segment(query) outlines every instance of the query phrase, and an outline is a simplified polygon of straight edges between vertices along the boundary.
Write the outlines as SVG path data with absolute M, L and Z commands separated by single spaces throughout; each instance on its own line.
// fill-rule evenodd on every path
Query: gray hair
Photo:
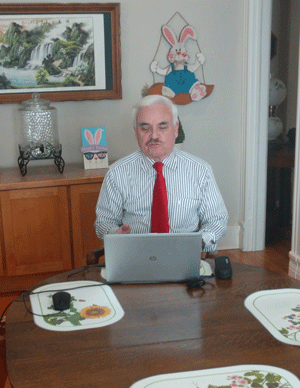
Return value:
M 136 123 L 137 113 L 140 108 L 145 108 L 143 107 L 151 106 L 156 104 L 160 104 L 168 106 L 171 110 L 173 118 L 173 123 L 174 127 L 175 125 L 178 121 L 178 111 L 176 105 L 172 103 L 172 102 L 169 98 L 159 95 L 150 95 L 143 97 L 139 102 L 134 105 L 132 113 L 133 128 L 136 129 Z

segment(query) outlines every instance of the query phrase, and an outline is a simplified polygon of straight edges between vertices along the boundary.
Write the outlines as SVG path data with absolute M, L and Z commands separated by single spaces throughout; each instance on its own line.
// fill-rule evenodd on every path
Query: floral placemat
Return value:
M 93 328 L 110 325 L 121 319 L 124 315 L 124 311 L 110 287 L 101 283 L 93 281 L 76 281 L 70 282 L 51 284 L 40 287 L 34 290 L 35 295 L 29 295 L 33 313 L 39 315 L 33 315 L 35 324 L 38 326 L 48 330 L 59 331 L 68 331 Z M 70 309 L 59 312 L 54 309 L 52 295 L 59 291 L 65 291 L 71 294 L 71 300 Z
M 273 290 L 266 290 L 253 293 L 246 298 L 244 302 L 245 306 L 263 325 L 276 339 L 284 343 L 294 345 L 300 345 L 300 289 L 275 289 Z
M 139 381 L 133 384 L 130 388 L 253 388 L 299 388 L 299 379 L 292 373 L 280 368 L 262 365 L 240 365 L 229 367 L 210 369 L 153 376 Z

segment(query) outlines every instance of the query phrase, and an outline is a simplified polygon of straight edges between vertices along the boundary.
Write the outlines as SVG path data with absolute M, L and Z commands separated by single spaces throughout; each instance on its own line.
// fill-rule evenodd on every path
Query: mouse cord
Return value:
M 47 290 L 36 292 L 30 291 L 26 291 L 21 294 L 11 301 L 5 308 L 0 318 L 0 322 L 2 322 L 2 320 L 6 312 L 13 302 L 17 301 L 22 298 L 21 302 L 22 301 L 26 309 L 30 314 L 44 317 L 47 316 L 56 315 L 60 313 L 54 313 L 45 315 L 41 315 L 34 313 L 28 309 L 25 299 L 26 296 L 34 295 L 38 295 L 44 293 L 54 292 L 63 291 L 67 291 L 81 288 L 94 287 L 108 285 L 110 285 L 110 283 L 100 283 L 98 284 L 92 284 L 81 286 L 74 287 L 65 289 L 55 290 Z
M 85 274 L 85 272 L 91 270 L 89 269 L 100 268 L 104 268 L 105 266 L 105 264 L 97 264 L 95 265 L 85 266 L 81 269 L 73 273 L 68 275 L 68 279 L 78 275 L 79 274 Z
M 28 291 L 26 291 L 22 293 L 11 301 L 5 308 L 0 318 L 0 322 L 2 322 L 2 320 L 5 314 L 8 309 L 12 304 L 13 302 L 17 301 L 22 298 L 24 299 L 24 296 L 30 295 L 30 292 Z
M 27 306 L 25 299 L 25 295 L 23 295 L 23 302 L 25 307 L 27 311 L 28 312 L 32 315 L 42 317 L 46 317 L 55 316 L 61 313 L 61 311 L 57 312 L 58 313 L 44 314 L 40 314 L 34 313 L 30 310 L 29 309 Z
M 33 295 L 38 295 L 44 293 L 55 292 L 66 291 L 83 288 L 91 287 L 95 287 L 107 285 L 107 283 L 98 283 L 100 284 L 96 284 L 80 286 L 65 289 L 57 290 L 47 290 L 36 292 L 23 293 L 23 302 L 26 309 L 29 313 L 36 316 L 45 317 L 55 316 L 61 313 L 61 311 L 55 313 L 47 314 L 38 314 L 31 311 L 27 306 L 25 299 L 26 296 Z
M 19 296 L 12 300 L 5 308 L 0 318 L 0 323 L 1 323 L 5 314 L 8 309 L 12 304 L 12 303 L 21 297 L 21 295 L 19 295 Z

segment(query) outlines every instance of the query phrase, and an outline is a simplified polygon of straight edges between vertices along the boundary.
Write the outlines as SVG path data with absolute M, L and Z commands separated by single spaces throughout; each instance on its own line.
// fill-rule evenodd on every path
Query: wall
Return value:
M 205 100 L 178 107 L 186 138 L 183 149 L 208 161 L 212 166 L 230 216 L 227 236 L 220 241 L 219 248 L 236 248 L 238 244 L 238 223 L 239 217 L 241 142 L 244 125 L 242 121 L 242 108 L 245 103 L 243 85 L 243 67 L 245 32 L 245 0 L 174 0 L 170 2 L 158 0 L 121 0 L 122 87 L 123 91 L 123 100 L 107 101 L 61 102 L 51 104 L 57 108 L 59 124 L 59 134 L 63 149 L 63 157 L 66 163 L 82 162 L 80 130 L 81 126 L 94 126 L 101 125 L 106 126 L 110 160 L 115 160 L 137 150 L 131 123 L 131 107 L 140 97 L 142 87 L 146 84 L 151 85 L 153 81 L 149 67 L 159 42 L 161 28 L 173 15 L 177 11 L 196 29 L 201 50 L 206 58 L 204 69 L 206 83 L 215 85 L 213 93 Z M 17 105 L 0 105 L 0 167 L 17 166 L 18 148 Z M 171 25 L 175 29 L 183 27 L 180 17 L 176 16 Z M 6 3 L 26 3 L 21 0 L 7 0 Z M 157 59 L 165 61 L 165 53 Z M 155 82 L 161 82 L 162 78 L 156 77 Z M 31 166 L 34 162 L 29 162 L 28 172 Z M 195 74 L 201 79 L 201 72 Z M 165 49 L 169 46 L 163 41 Z

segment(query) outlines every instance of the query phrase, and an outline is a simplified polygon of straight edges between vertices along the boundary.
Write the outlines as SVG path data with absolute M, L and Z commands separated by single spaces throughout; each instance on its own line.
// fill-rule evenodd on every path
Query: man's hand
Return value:
M 130 234 L 131 232 L 130 226 L 127 224 L 122 225 L 115 233 L 118 234 Z

